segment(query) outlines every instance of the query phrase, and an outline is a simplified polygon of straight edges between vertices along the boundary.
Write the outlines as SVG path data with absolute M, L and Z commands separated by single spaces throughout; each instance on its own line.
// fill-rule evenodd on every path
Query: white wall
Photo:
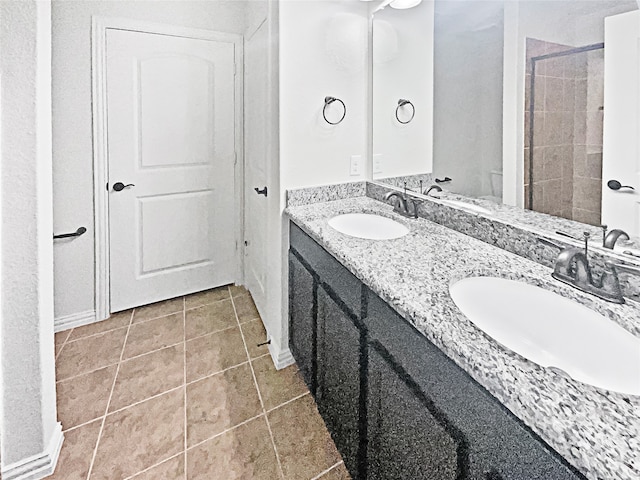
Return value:
M 279 188 L 280 196 L 277 211 L 271 211 L 270 218 L 279 218 L 279 229 L 270 246 L 269 266 L 274 298 L 272 305 L 273 318 L 279 322 L 279 334 L 275 329 L 271 352 L 280 367 L 292 361 L 288 348 L 288 220 L 282 214 L 285 204 L 285 193 L 288 189 L 334 183 L 341 183 L 365 179 L 367 174 L 366 164 L 359 176 L 350 176 L 350 155 L 367 155 L 368 79 L 367 55 L 369 6 L 367 2 L 318 0 L 281 0 L 277 5 L 277 36 L 279 40 L 278 77 L 279 139 L 274 148 L 279 152 Z M 334 126 L 329 125 L 321 118 L 325 96 L 338 97 L 346 103 L 347 115 L 343 122 Z
M 364 174 L 357 177 L 349 176 L 350 155 L 366 155 L 367 117 L 367 2 L 319 0 L 282 0 L 279 6 L 280 124 L 280 164 L 283 189 L 344 182 L 363 179 Z M 327 124 L 322 116 L 325 95 L 341 98 L 346 103 L 347 115 L 343 122 L 334 126 Z
M 389 7 L 375 14 L 373 24 L 373 155 L 381 155 L 378 168 L 374 167 L 373 178 L 418 174 L 432 171 L 433 99 L 433 24 L 434 2 L 424 0 L 420 5 L 409 10 L 398 10 Z M 415 115 L 409 124 L 400 124 L 396 118 L 396 108 L 400 98 L 410 100 L 415 106 Z M 411 112 L 411 106 L 401 108 L 400 120 L 406 121 Z
M 20 2 L 0 2 L 0 68 L 2 105 L 0 123 L 2 153 L 0 189 L 1 193 L 2 233 L 0 240 L 1 273 L 0 304 L 0 366 L 2 383 L 0 387 L 1 477 L 12 478 L 20 472 L 33 473 L 37 479 L 53 470 L 62 440 L 61 426 L 56 420 L 53 321 L 53 294 L 51 122 L 51 15 L 49 2 L 25 0 Z
M 59 232 L 71 232 L 82 226 L 88 227 L 87 233 L 78 239 L 55 242 L 55 319 L 91 316 L 94 309 L 94 253 L 91 88 L 91 15 L 126 18 L 234 33 L 244 33 L 247 3 L 243 1 L 164 1 L 54 0 L 52 8 L 53 136 L 53 155 L 54 231 Z

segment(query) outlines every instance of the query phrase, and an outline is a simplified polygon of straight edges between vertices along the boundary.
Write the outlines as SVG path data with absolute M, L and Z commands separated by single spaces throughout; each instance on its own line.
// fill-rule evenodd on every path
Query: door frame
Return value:
M 97 321 L 108 318 L 110 314 L 110 271 L 109 198 L 107 189 L 108 175 L 106 69 L 106 34 L 108 29 L 129 31 L 229 43 L 234 45 L 235 76 L 234 81 L 235 93 L 234 98 L 235 120 L 235 150 L 234 175 L 235 187 L 234 202 L 237 207 L 234 212 L 235 254 L 235 274 L 236 282 L 242 283 L 244 272 L 244 255 L 241 247 L 244 237 L 243 214 L 244 195 L 243 94 L 243 36 L 239 34 L 219 32 L 201 29 L 115 17 L 92 16 L 91 42 L 92 46 L 92 102 L 93 134 L 94 212 L 95 291 L 95 308 Z

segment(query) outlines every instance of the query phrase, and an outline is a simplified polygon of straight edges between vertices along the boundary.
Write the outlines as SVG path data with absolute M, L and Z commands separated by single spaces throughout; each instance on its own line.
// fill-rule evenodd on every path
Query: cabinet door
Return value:
M 368 445 L 367 450 L 368 480 L 423 480 L 453 480 L 459 478 L 459 458 L 464 455 L 464 445 L 460 439 L 455 438 L 455 433 L 449 430 L 442 417 L 429 400 L 393 360 L 380 343 L 374 342 L 369 346 L 368 369 L 367 428 Z
M 293 253 L 289 253 L 289 346 L 301 373 L 311 392 L 315 394 L 315 372 L 314 368 L 316 352 L 315 347 L 316 326 L 315 317 L 315 307 L 314 298 L 316 289 L 313 277 Z
M 342 310 L 321 286 L 317 289 L 318 313 L 317 342 L 317 401 L 319 410 L 353 479 L 361 478 L 358 473 L 360 434 L 359 424 L 360 420 L 360 332 L 349 314 Z

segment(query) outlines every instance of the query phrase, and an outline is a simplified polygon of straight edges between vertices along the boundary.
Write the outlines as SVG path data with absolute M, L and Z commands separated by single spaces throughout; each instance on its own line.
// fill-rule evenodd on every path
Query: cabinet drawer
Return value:
M 345 305 L 352 315 L 361 318 L 362 286 L 360 281 L 334 258 L 291 221 L 290 226 L 290 246 L 309 266 L 317 275 L 319 279 L 329 291 Z

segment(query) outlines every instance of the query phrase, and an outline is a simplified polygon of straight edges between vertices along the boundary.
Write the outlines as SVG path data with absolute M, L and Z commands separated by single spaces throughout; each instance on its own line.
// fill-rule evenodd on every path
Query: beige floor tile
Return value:
M 263 343 L 267 341 L 267 334 L 261 319 L 257 319 L 246 323 L 241 324 L 242 331 L 246 342 L 250 357 L 254 358 L 268 353 L 268 345 L 256 346 L 260 343 Z
M 65 430 L 103 416 L 106 410 L 117 366 L 114 365 L 56 383 L 56 387 L 58 418 Z
M 240 296 L 244 295 L 249 293 L 249 292 L 244 286 L 234 285 L 230 285 L 229 288 L 231 294 L 234 298 Z
M 214 479 L 235 480 L 274 480 L 280 478 L 278 471 L 276 456 L 270 438 L 265 418 L 262 416 L 187 451 L 188 473 L 188 480 L 210 480 Z
M 204 379 L 187 386 L 187 445 L 190 446 L 207 439 L 257 415 L 262 411 L 250 368 L 248 363 Z
M 137 308 L 134 309 L 133 323 L 140 322 L 176 313 L 182 312 L 184 307 L 183 297 L 180 297 L 171 299 Z
M 180 389 L 151 399 L 107 416 L 96 454 L 91 480 L 120 480 L 137 473 L 182 451 L 184 447 L 184 413 L 183 406 L 184 392 Z
M 175 346 L 163 349 L 122 362 L 118 374 L 109 408 L 111 412 L 144 400 L 153 396 L 177 387 L 184 383 L 184 348 L 183 343 Z
M 276 369 L 270 356 L 265 356 L 252 361 L 259 389 L 264 403 L 265 409 L 269 410 L 277 406 L 298 396 L 309 392 L 299 373 L 296 365 L 292 365 L 280 370 Z
M 126 312 L 121 312 L 111 315 L 108 319 L 79 327 L 74 328 L 69 338 L 70 341 L 75 340 L 99 333 L 124 327 L 129 325 L 131 318 L 132 311 L 124 311 Z
M 45 478 L 48 480 L 86 480 L 90 466 L 93 453 L 99 433 L 101 424 L 101 419 L 64 433 L 64 440 L 54 475 Z
M 267 414 L 276 447 L 286 479 L 297 480 L 310 479 L 339 462 L 341 458 L 318 412 L 311 396 L 307 395 L 285 405 Z
M 133 324 L 130 328 L 129 334 L 124 352 L 124 358 L 129 358 L 178 343 L 184 340 L 184 322 L 182 313 L 178 313 L 137 324 Z
M 134 476 L 132 480 L 184 480 L 185 456 L 183 453 L 164 462 L 144 472 Z
M 200 337 L 186 342 L 186 367 L 187 381 L 190 382 L 247 361 L 247 357 L 239 328 L 237 327 L 212 334 Z
M 186 335 L 187 339 L 191 339 L 195 337 L 223 330 L 237 325 L 236 317 L 232 305 L 231 300 L 223 300 L 212 304 L 192 309 L 186 311 Z
M 118 362 L 122 351 L 122 346 L 126 337 L 127 328 L 122 328 L 71 342 L 67 342 L 57 359 L 56 364 L 57 380 L 61 380 L 77 375 L 95 370 Z
M 319 480 L 351 480 L 350 475 L 343 462 L 337 466 L 319 478 Z
M 224 286 L 190 295 L 185 297 L 185 308 L 189 309 L 213 303 L 221 300 L 230 299 L 230 294 L 227 286 Z
M 251 297 L 252 296 L 248 294 L 237 297 L 234 297 L 234 302 L 236 310 L 237 315 L 240 323 L 247 322 L 259 318 L 259 314 Z
M 69 330 L 62 331 L 57 333 L 55 333 L 54 337 L 55 341 L 55 345 L 61 345 L 67 340 L 73 329 L 69 329 Z

